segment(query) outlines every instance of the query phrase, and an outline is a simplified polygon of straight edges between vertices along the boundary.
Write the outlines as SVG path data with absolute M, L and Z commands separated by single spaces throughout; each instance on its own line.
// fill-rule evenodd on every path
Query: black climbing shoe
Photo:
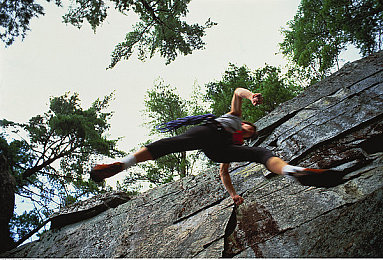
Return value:
M 306 186 L 323 187 L 333 187 L 341 184 L 345 182 L 343 178 L 345 174 L 341 171 L 334 170 L 330 169 L 316 169 L 306 168 L 301 171 L 297 171 L 292 173 L 287 174 L 295 179 L 301 184 Z

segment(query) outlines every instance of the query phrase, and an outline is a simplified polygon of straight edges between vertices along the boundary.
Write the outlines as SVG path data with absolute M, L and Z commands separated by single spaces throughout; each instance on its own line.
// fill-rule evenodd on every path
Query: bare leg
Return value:
M 287 163 L 278 157 L 271 157 L 271 158 L 267 160 L 266 165 L 267 169 L 274 173 L 281 175 L 283 174 L 282 171 L 283 167 L 289 164 L 287 164 Z
M 138 152 L 134 153 L 134 158 L 135 156 L 136 160 L 137 163 L 142 162 L 149 160 L 153 160 L 153 158 L 151 154 L 147 148 L 146 147 L 142 147 Z

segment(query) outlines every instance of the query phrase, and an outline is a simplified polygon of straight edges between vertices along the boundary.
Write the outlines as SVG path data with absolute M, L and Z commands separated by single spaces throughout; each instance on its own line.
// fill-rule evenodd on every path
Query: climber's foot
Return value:
M 101 182 L 106 178 L 108 178 L 115 175 L 123 170 L 123 163 L 119 162 L 114 162 L 116 163 L 108 164 L 100 164 L 93 167 L 90 173 L 90 177 L 93 181 L 97 182 Z
M 297 170 L 293 172 L 288 172 L 287 175 L 291 176 L 298 179 L 301 177 L 308 176 L 322 175 L 328 173 L 329 173 L 333 170 L 327 169 L 319 169 L 305 168 L 302 170 Z
M 306 186 L 323 187 L 327 188 L 334 187 L 343 183 L 347 180 L 343 180 L 345 173 L 342 171 L 330 169 L 317 169 L 305 168 L 305 169 L 298 171 L 287 173 L 287 176 L 290 176 L 301 184 Z

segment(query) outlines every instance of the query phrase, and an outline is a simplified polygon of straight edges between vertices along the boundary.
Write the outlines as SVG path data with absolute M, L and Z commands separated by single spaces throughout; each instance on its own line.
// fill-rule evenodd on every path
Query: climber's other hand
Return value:
M 237 195 L 233 195 L 235 196 L 232 196 L 232 198 L 235 204 L 237 205 L 241 205 L 244 201 L 244 200 L 241 196 Z

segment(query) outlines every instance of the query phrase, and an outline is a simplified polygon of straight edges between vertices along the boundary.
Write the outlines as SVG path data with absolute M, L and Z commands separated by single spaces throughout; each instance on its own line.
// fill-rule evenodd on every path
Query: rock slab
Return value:
M 343 172 L 343 182 L 329 187 L 304 186 L 292 180 L 271 174 L 262 166 L 254 163 L 232 164 L 231 176 L 238 193 L 245 197 L 245 203 L 236 208 L 220 182 L 218 168 L 162 186 L 127 200 L 115 208 L 111 207 L 90 217 L 71 223 L 59 222 L 38 241 L 30 243 L 6 253 L 3 257 L 116 258 L 213 258 L 228 257 L 241 258 L 264 257 L 383 257 L 383 251 L 383 146 L 383 51 L 347 65 L 326 79 L 310 87 L 299 96 L 285 103 L 256 123 L 261 136 L 251 144 L 267 148 L 290 163 L 306 167 L 335 168 Z M 94 210 L 87 208 L 84 213 Z

